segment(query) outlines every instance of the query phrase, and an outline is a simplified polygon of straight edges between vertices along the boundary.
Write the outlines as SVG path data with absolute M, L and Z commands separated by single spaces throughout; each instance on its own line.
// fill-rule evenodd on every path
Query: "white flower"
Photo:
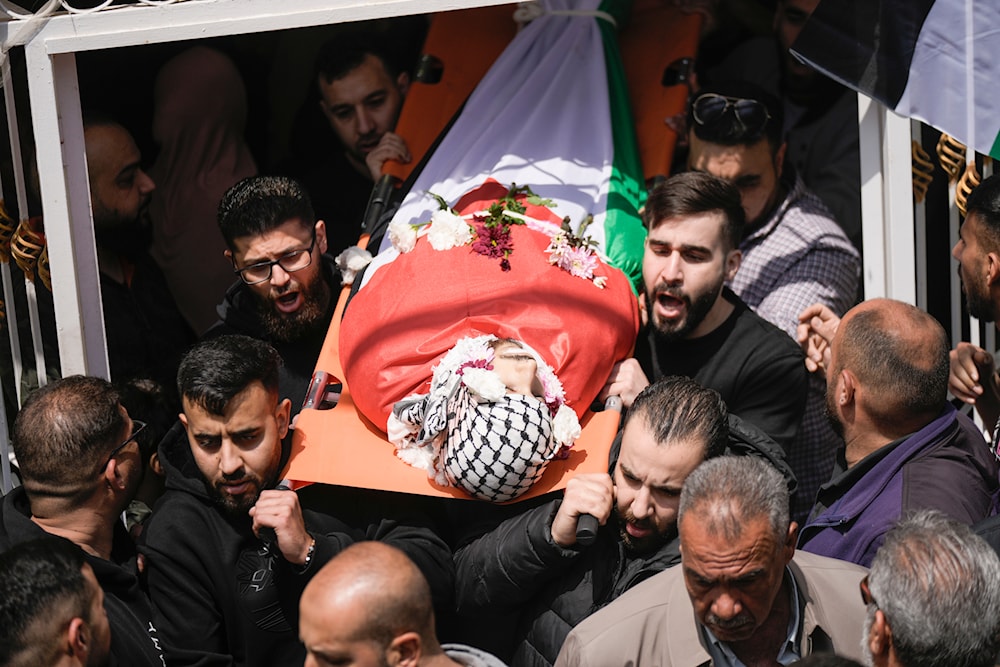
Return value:
M 496 372 L 482 368 L 467 367 L 462 370 L 462 381 L 469 390 L 483 402 L 494 402 L 503 398 L 506 394 L 506 387 Z
M 593 279 L 593 283 L 600 289 L 605 289 L 608 279 L 606 276 L 598 276 Z
M 393 247 L 401 253 L 406 253 L 411 251 L 415 246 L 417 238 L 417 232 L 415 227 L 403 221 L 395 221 L 389 224 L 388 231 L 389 237 Z
M 472 239 L 472 230 L 469 224 L 461 217 L 449 210 L 438 210 L 433 213 L 428 233 L 428 239 L 431 245 L 435 250 L 442 251 L 468 244 Z
M 350 246 L 341 253 L 335 258 L 335 262 L 340 269 L 342 278 L 342 285 L 352 285 L 358 271 L 362 270 L 366 266 L 372 261 L 372 257 L 371 253 L 357 246 Z
M 560 446 L 570 447 L 581 434 L 581 427 L 574 411 L 564 404 L 560 406 L 553 420 L 553 437 Z

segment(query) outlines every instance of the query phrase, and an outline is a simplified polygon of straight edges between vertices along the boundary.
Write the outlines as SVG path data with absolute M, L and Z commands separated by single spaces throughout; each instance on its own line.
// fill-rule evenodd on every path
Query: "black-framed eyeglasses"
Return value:
M 740 128 L 740 134 L 746 137 L 756 137 L 762 133 L 771 117 L 763 103 L 757 100 L 732 97 L 725 96 L 713 93 L 705 93 L 695 98 L 692 104 L 692 116 L 695 122 L 702 126 L 712 126 L 719 122 L 731 110 L 736 121 Z
M 866 606 L 874 604 L 876 608 L 879 608 L 878 602 L 873 598 L 869 585 L 869 575 L 866 574 L 864 578 L 860 582 L 859 586 L 862 599 Z
M 290 273 L 301 270 L 309 266 L 312 260 L 312 254 L 316 241 L 316 233 L 314 228 L 309 248 L 305 249 L 294 250 L 283 255 L 277 259 L 260 262 L 238 269 L 233 258 L 234 270 L 246 284 L 252 285 L 264 282 L 270 279 L 274 265 L 280 265 L 283 270 Z
M 147 423 L 141 420 L 133 419 L 132 422 L 132 433 L 126 440 L 113 449 L 102 467 L 102 469 L 106 468 L 108 464 L 123 448 L 133 441 L 136 441 L 140 446 L 140 451 L 142 448 L 141 443 L 139 443 L 137 439 L 139 434 L 147 427 Z

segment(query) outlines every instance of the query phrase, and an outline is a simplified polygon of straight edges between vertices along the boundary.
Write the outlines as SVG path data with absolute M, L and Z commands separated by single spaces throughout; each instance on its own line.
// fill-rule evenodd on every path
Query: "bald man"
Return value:
M 799 340 L 814 343 L 807 351 L 813 369 L 827 374 L 827 408 L 834 427 L 844 438 L 831 481 L 821 487 L 799 542 L 800 549 L 869 566 L 887 531 L 900 518 L 914 510 L 935 509 L 968 525 L 989 515 L 998 486 L 998 464 L 977 427 L 948 403 L 949 348 L 945 331 L 935 319 L 912 305 L 886 299 L 873 299 L 854 307 L 839 322 L 828 309 L 815 305 L 802 314 Z M 828 345 L 828 356 L 817 352 L 815 342 Z
M 306 667 L 349 664 L 363 667 L 506 667 L 496 657 L 471 647 L 454 644 L 440 645 L 436 636 L 430 589 L 421 572 L 403 552 L 383 543 L 370 541 L 354 544 L 329 561 L 313 578 L 305 589 L 300 600 L 300 637 L 307 650 Z

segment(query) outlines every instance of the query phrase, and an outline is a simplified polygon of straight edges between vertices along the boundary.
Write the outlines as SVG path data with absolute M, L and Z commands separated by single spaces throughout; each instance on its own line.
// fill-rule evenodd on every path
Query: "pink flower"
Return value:
M 589 280 L 593 277 L 594 271 L 598 265 L 598 261 L 596 257 L 589 248 L 570 248 L 560 256 L 558 266 L 564 270 L 568 271 L 571 275 Z

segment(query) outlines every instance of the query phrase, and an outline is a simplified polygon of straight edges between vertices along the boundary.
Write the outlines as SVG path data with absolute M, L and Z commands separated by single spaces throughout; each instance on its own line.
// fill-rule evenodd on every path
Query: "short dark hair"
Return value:
M 625 427 L 634 419 L 641 419 L 649 428 L 658 444 L 667 445 L 676 440 L 696 437 L 705 441 L 705 460 L 721 455 L 727 447 L 729 434 L 727 408 L 718 391 L 704 387 L 692 379 L 681 376 L 667 376 L 648 386 L 636 397 L 624 420 Z
M 108 382 L 100 378 L 74 375 L 56 381 L 38 389 L 29 395 L 14 422 L 12 445 L 17 458 L 25 489 L 30 498 L 34 494 L 65 497 L 71 499 L 83 497 L 93 489 L 98 469 L 127 427 L 117 390 Z
M 218 226 L 230 250 L 235 250 L 234 242 L 237 238 L 264 234 L 291 220 L 298 220 L 304 229 L 311 229 L 317 219 L 310 199 L 304 188 L 293 179 L 281 176 L 251 176 L 236 183 L 224 195 L 218 207 Z
M 881 309 L 868 309 L 852 314 L 842 326 L 844 330 L 839 343 L 836 373 L 842 368 L 850 369 L 866 387 L 871 400 L 865 406 L 874 420 L 891 432 L 910 432 L 914 424 L 935 416 L 945 407 L 949 373 L 949 348 L 947 336 L 943 328 L 934 318 L 914 306 L 899 303 L 902 312 L 895 310 L 891 313 Z
M 777 98 L 759 86 L 746 81 L 725 81 L 701 88 L 688 107 L 687 123 L 696 136 L 703 141 L 726 146 L 752 146 L 765 137 L 773 156 L 783 143 L 783 109 Z M 734 109 L 728 110 L 717 122 L 705 125 L 696 122 L 693 115 L 693 102 L 703 94 L 716 94 L 724 97 L 756 101 L 762 104 L 767 111 L 768 117 L 762 132 L 748 133 L 745 126 L 737 119 Z
M 242 335 L 223 335 L 197 344 L 186 353 L 180 364 L 177 377 L 178 391 L 182 398 L 204 409 L 213 415 L 222 416 L 231 400 L 254 382 L 260 382 L 269 393 L 278 397 L 280 357 L 273 347 L 263 341 Z
M 316 74 L 318 79 L 327 83 L 342 78 L 361 65 L 367 56 L 374 56 L 380 61 L 390 78 L 395 79 L 399 73 L 399 68 L 386 47 L 382 38 L 377 32 L 370 30 L 351 30 L 329 40 L 323 44 L 319 51 L 316 61 Z
M 49 634 L 62 630 L 66 622 L 78 617 L 90 623 L 91 595 L 82 571 L 85 561 L 84 553 L 79 547 L 62 538 L 49 536 L 22 543 L 0 555 L 0 665 L 31 665 L 52 664 L 52 656 L 58 648 L 58 638 Z
M 1000 174 L 995 174 L 984 180 L 969 195 L 966 204 L 966 219 L 974 213 L 979 216 L 987 238 L 979 240 L 985 243 L 987 252 L 995 252 L 1000 251 Z
M 684 172 L 673 176 L 654 187 L 648 196 L 643 213 L 643 221 L 647 230 L 651 230 L 668 218 L 685 217 L 718 211 L 725 217 L 724 236 L 729 250 L 739 246 L 745 221 L 745 214 L 738 189 L 729 182 L 703 172 Z

